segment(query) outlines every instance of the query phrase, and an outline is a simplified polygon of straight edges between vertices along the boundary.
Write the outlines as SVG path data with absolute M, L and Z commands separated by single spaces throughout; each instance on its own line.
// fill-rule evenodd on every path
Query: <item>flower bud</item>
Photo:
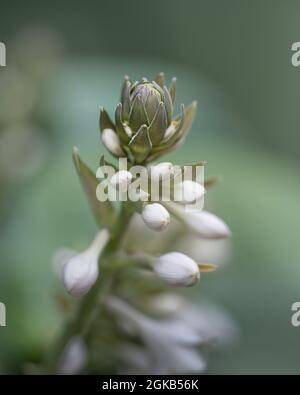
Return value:
M 168 89 L 162 72 L 152 81 L 143 78 L 139 81 L 133 82 L 126 76 L 122 87 L 120 101 L 117 106 L 115 112 L 115 121 L 113 122 L 104 108 L 101 108 L 99 125 L 102 135 L 102 140 L 110 152 L 116 156 L 127 157 L 132 164 L 144 164 L 152 162 L 164 154 L 171 152 L 178 148 L 184 141 L 186 136 L 189 131 L 194 119 L 197 107 L 194 101 L 188 106 L 181 105 L 181 114 L 173 117 L 175 96 L 176 92 L 176 80 L 174 77 Z
M 164 136 L 164 140 L 166 140 L 166 141 L 172 137 L 176 132 L 176 128 L 174 124 L 175 123 L 171 123 L 171 124 L 167 129 Z
M 63 279 L 65 287 L 70 294 L 75 297 L 79 297 L 85 295 L 89 291 L 96 281 L 99 273 L 98 264 L 98 259 L 109 238 L 108 230 L 101 230 L 96 237 L 91 245 L 88 249 L 72 258 L 64 265 L 63 272 Z
M 69 342 L 64 349 L 58 365 L 58 373 L 62 375 L 74 375 L 80 373 L 86 364 L 87 360 L 87 350 L 82 338 L 78 336 L 74 336 Z
M 154 181 L 159 181 L 159 179 L 165 180 L 170 178 L 174 173 L 174 169 L 172 163 L 168 162 L 163 162 L 151 167 L 151 179 L 156 180 Z
M 156 231 L 160 231 L 164 229 L 169 225 L 170 221 L 170 217 L 169 213 L 161 204 L 157 203 L 153 203 L 145 206 L 142 212 L 142 217 L 144 221 L 145 224 L 151 229 Z
M 145 122 L 149 119 L 150 124 L 151 123 L 158 109 L 160 102 L 165 99 L 158 89 L 153 83 L 146 81 L 140 83 L 133 89 L 132 100 L 133 104 L 138 95 L 141 100 L 141 105 L 142 103 L 145 110 L 145 112 L 149 118 L 145 118 Z
M 52 262 L 54 273 L 61 279 L 63 279 L 63 274 L 64 266 L 68 263 L 70 259 L 77 255 L 78 255 L 78 251 L 75 250 L 70 248 L 63 247 L 55 251 L 55 252 L 52 258 Z
M 178 252 L 172 252 L 161 256 L 154 262 L 153 267 L 154 271 L 158 276 L 169 284 L 174 286 L 178 286 L 187 287 L 192 286 L 196 284 L 200 277 L 200 273 L 199 268 L 195 261 L 183 254 Z
M 175 186 L 175 192 L 176 200 L 179 201 L 184 204 L 190 204 L 194 203 L 199 200 L 204 196 L 205 192 L 205 188 L 199 183 L 189 180 L 187 180 L 180 183 Z
M 183 220 L 190 229 L 196 233 L 201 237 L 211 239 L 217 239 L 229 237 L 231 234 L 230 230 L 224 221 L 213 214 L 206 211 L 197 211 L 191 210 L 185 212 Z
M 101 134 L 101 138 L 102 142 L 110 152 L 114 155 L 118 157 L 122 157 L 125 156 L 125 155 L 121 147 L 120 141 L 118 135 L 111 129 L 107 128 L 103 130 Z
M 120 170 L 120 171 L 116 173 L 110 178 L 110 182 L 113 187 L 120 191 L 125 192 L 127 191 L 128 187 L 132 180 L 132 174 L 128 171 L 124 170 Z

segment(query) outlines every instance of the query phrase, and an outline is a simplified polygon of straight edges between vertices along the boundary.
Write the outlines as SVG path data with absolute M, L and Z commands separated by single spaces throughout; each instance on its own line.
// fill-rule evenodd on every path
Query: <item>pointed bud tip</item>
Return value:
M 73 146 L 72 151 L 72 156 L 74 164 L 77 170 L 79 170 L 80 166 L 80 162 L 78 161 L 80 161 L 79 150 L 77 146 Z
M 79 154 L 79 150 L 77 146 L 73 146 L 72 148 L 72 152 L 74 155 L 78 155 Z
M 203 238 L 212 239 L 220 239 L 227 238 L 231 236 L 231 232 L 228 226 L 222 219 L 211 213 L 206 211 L 199 211 L 201 212 L 193 211 L 192 212 L 186 211 L 184 220 L 189 228 Z

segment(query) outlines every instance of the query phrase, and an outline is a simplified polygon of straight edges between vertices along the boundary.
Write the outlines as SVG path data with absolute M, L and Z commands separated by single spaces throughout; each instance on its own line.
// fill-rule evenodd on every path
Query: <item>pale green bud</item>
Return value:
M 172 120 L 174 102 L 176 91 L 176 80 L 174 77 L 168 90 L 165 84 L 164 76 L 161 72 L 152 83 L 145 78 L 138 82 L 132 83 L 126 75 L 123 86 L 120 101 L 115 112 L 115 125 L 111 120 L 107 112 L 101 107 L 100 120 L 100 126 L 103 142 L 111 153 L 116 156 L 127 156 L 131 163 L 143 164 L 152 161 L 163 154 L 171 151 L 179 147 L 189 129 L 194 118 L 196 107 L 194 103 L 185 110 L 182 104 L 181 115 Z M 110 131 L 109 135 L 106 129 L 109 129 L 117 134 L 118 141 Z

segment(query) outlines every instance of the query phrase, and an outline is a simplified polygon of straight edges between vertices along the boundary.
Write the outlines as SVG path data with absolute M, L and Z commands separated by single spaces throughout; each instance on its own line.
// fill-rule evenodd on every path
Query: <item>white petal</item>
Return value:
M 80 254 L 73 258 L 66 264 L 64 268 L 63 275 L 64 284 L 67 290 L 71 295 L 75 297 L 79 297 L 85 295 L 95 283 L 98 277 L 98 261 L 94 254 L 90 252 L 86 252 L 81 254 Z
M 76 336 L 71 339 L 65 348 L 59 363 L 58 374 L 67 375 L 74 375 L 80 373 L 86 364 L 87 360 L 87 352 L 86 347 L 81 338 Z
M 119 157 L 121 157 L 125 156 L 125 155 L 121 147 L 120 141 L 117 135 L 114 130 L 107 128 L 102 131 L 101 136 L 102 143 L 105 145 L 110 152 Z
M 204 262 L 217 264 L 221 267 L 225 266 L 230 260 L 231 252 L 231 243 L 226 239 L 217 239 L 199 238 L 199 236 L 193 232 L 187 234 L 178 241 L 176 247 L 178 251 L 188 255 L 197 262 Z
M 158 341 L 164 337 L 174 344 L 188 345 L 190 346 L 199 344 L 201 340 L 199 333 L 192 327 L 187 325 L 183 320 L 179 320 L 175 318 L 174 319 L 154 320 L 147 322 L 147 330 Z
M 166 129 L 166 131 L 164 137 L 164 139 L 162 140 L 166 141 L 173 136 L 176 130 L 176 129 L 173 123 Z
M 189 228 L 200 236 L 204 238 L 209 238 L 214 239 L 230 237 L 231 233 L 228 227 L 224 221 L 213 214 L 206 211 L 196 211 L 190 210 L 192 211 L 187 211 L 183 218 L 185 222 Z
M 137 371 L 140 371 L 145 374 L 148 373 L 151 368 L 151 359 L 149 353 L 142 347 L 135 344 L 129 343 L 123 343 L 118 350 L 120 359 L 127 364 L 127 374 L 128 372 L 128 364 L 130 369 L 131 368 L 133 373 L 137 375 Z
M 162 279 L 171 285 L 178 286 L 182 286 L 186 287 L 195 285 L 200 277 L 200 273 L 198 265 L 190 258 L 183 254 L 177 252 L 174 252 L 163 255 L 156 260 L 153 266 L 155 273 Z
M 116 173 L 110 178 L 110 182 L 113 187 L 119 189 L 119 190 L 124 192 L 127 191 L 128 187 L 132 180 L 132 174 L 128 171 L 124 170 L 120 170 L 120 171 Z
M 190 204 L 194 203 L 198 201 L 203 197 L 205 193 L 205 189 L 202 184 L 189 180 L 187 180 L 177 184 L 175 187 L 175 198 L 177 202 L 185 204 Z
M 169 225 L 170 221 L 170 216 L 168 212 L 161 204 L 157 203 L 153 203 L 151 204 L 147 204 L 144 208 L 142 212 L 142 217 L 144 221 L 145 224 L 151 229 L 156 231 L 160 231 L 164 229 Z
M 102 230 L 97 235 L 90 247 L 86 250 L 70 259 L 64 266 L 63 271 L 63 278 L 64 284 L 67 290 L 72 296 L 77 297 L 85 295 L 95 283 L 98 277 L 99 272 L 98 265 L 98 259 L 109 238 L 108 230 Z
M 218 346 L 230 345 L 238 336 L 235 323 L 231 318 L 220 309 L 211 304 L 202 302 L 196 306 L 176 294 L 170 293 L 164 293 L 152 299 L 149 306 L 153 313 L 167 316 L 166 320 L 159 322 L 165 322 L 166 332 L 177 334 L 176 344 L 186 344 L 194 338 L 190 336 L 185 340 L 181 338 L 179 329 L 181 325 L 174 326 L 175 330 L 170 330 L 174 322 L 182 323 L 189 328 L 189 333 L 195 333 L 198 338 L 198 344 L 210 342 Z M 167 323 L 170 327 L 169 331 L 167 328 Z
M 155 314 L 159 314 L 165 316 L 173 315 L 184 306 L 185 306 L 185 300 L 180 296 L 174 293 L 163 293 L 151 298 L 148 304 L 149 308 L 154 311 Z
M 64 247 L 62 247 L 55 251 L 54 256 L 53 254 L 52 261 L 53 269 L 56 275 L 61 279 L 63 278 L 63 270 L 66 263 L 72 258 L 78 254 L 78 251 L 75 250 L 70 248 Z
M 171 341 L 165 336 L 161 336 L 161 338 L 151 337 L 151 334 L 147 334 L 145 338 L 145 342 L 152 354 L 154 359 L 153 363 L 155 368 L 154 374 L 173 374 L 196 373 L 202 373 L 206 368 L 206 363 L 197 349 L 194 347 L 178 344 Z
M 110 297 L 107 304 L 113 312 L 124 319 L 133 323 L 136 328 L 139 335 L 145 346 L 149 356 L 140 348 L 129 357 L 130 361 L 135 363 L 139 361 L 143 365 L 143 369 L 148 369 L 143 373 L 152 374 L 199 373 L 205 369 L 206 364 L 201 355 L 193 345 L 198 343 L 200 337 L 195 329 L 187 325 L 183 320 L 156 320 L 147 317 L 133 308 L 123 301 L 115 297 Z
M 211 342 L 218 347 L 222 346 L 223 347 L 231 345 L 238 336 L 237 328 L 233 320 L 221 310 L 210 304 L 202 304 L 198 307 L 190 305 L 189 308 L 183 309 L 180 314 L 181 319 L 200 334 L 203 342 Z
M 176 346 L 172 351 L 169 361 L 170 371 L 180 374 L 191 373 L 201 373 L 205 371 L 207 367 L 207 364 L 201 354 L 197 349 L 193 348 L 186 347 L 180 346 Z
M 151 179 L 157 181 L 160 179 L 165 180 L 170 178 L 174 173 L 174 168 L 172 163 L 168 162 L 163 162 L 151 167 L 150 169 L 151 171 Z

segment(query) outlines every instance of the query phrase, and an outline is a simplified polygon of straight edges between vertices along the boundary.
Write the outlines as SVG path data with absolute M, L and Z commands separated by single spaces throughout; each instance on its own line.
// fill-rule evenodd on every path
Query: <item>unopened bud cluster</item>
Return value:
M 133 82 L 127 77 L 125 77 L 121 93 L 120 102 L 117 106 L 115 111 L 114 122 L 103 107 L 100 111 L 100 125 L 102 142 L 111 154 L 117 157 L 127 157 L 131 162 L 140 164 L 149 162 L 177 148 L 183 141 L 192 123 L 196 110 L 196 101 L 186 108 L 181 104 L 181 115 L 177 116 L 173 119 L 173 114 L 176 91 L 176 78 L 173 78 L 169 87 L 166 86 L 162 72 L 154 81 L 150 81 L 144 77 L 141 81 Z
M 153 298 L 153 285 L 142 289 L 140 284 L 130 276 L 126 277 L 126 270 L 121 270 L 119 278 L 117 267 L 133 266 L 142 283 L 149 281 L 163 291 L 155 291 L 155 295 L 161 296 L 162 300 L 168 287 L 188 287 L 195 286 L 201 278 L 201 272 L 209 272 L 218 267 L 212 262 L 199 262 L 176 248 L 181 236 L 196 235 L 200 240 L 211 239 L 222 239 L 230 236 L 230 230 L 223 220 L 211 213 L 200 209 L 197 204 L 202 201 L 208 185 L 194 178 L 177 180 L 175 166 L 170 162 L 149 164 L 161 156 L 179 147 L 184 140 L 193 121 L 196 109 L 196 102 L 185 108 L 182 104 L 180 116 L 173 117 L 173 113 L 176 90 L 176 79 L 172 79 L 171 85 L 167 88 L 162 73 L 153 82 L 145 78 L 138 82 L 132 82 L 127 76 L 122 87 L 120 102 L 115 109 L 114 122 L 105 110 L 101 107 L 100 119 L 101 141 L 114 157 L 127 159 L 130 164 L 128 169 L 121 168 L 108 178 L 108 185 L 122 194 L 131 192 L 136 179 L 132 167 L 140 164 L 146 166 L 150 174 L 150 181 L 157 181 L 160 186 L 165 179 L 171 180 L 171 194 L 180 198 L 168 201 L 162 197 L 155 201 L 149 192 L 141 187 L 134 191 L 138 199 L 128 202 L 99 201 L 96 197 L 97 180 L 93 173 L 82 161 L 77 150 L 73 152 L 74 163 L 98 224 L 102 227 L 89 247 L 83 252 L 74 255 L 63 264 L 60 271 L 65 287 L 72 297 L 83 297 L 95 286 L 96 292 L 102 283 L 111 287 L 104 300 L 106 307 L 121 320 L 121 329 L 131 336 L 139 335 L 138 341 L 124 347 L 127 360 L 138 361 L 137 370 L 143 366 L 146 372 L 163 373 L 199 371 L 204 369 L 205 365 L 196 348 L 202 341 L 206 342 L 212 338 L 206 331 L 217 329 L 212 325 L 208 326 L 205 322 L 205 314 L 201 314 L 200 334 L 194 330 L 193 325 L 188 325 L 188 317 L 183 316 L 172 320 L 159 322 L 146 317 L 113 295 L 115 282 L 120 293 L 128 291 L 128 300 L 140 292 L 139 305 Z M 77 371 L 86 363 L 87 355 L 86 344 L 74 333 L 64 352 L 64 362 L 62 371 Z M 140 223 L 132 242 L 128 241 L 125 236 L 130 236 L 130 227 L 137 217 Z M 159 253 L 149 253 L 150 245 L 160 231 L 157 244 L 163 247 Z M 71 363 L 72 355 L 78 355 L 78 363 Z M 145 344 L 146 350 L 139 346 L 141 339 Z M 127 281 L 129 286 L 120 287 L 120 283 Z M 185 205 L 195 205 L 194 209 L 186 209 Z M 108 162 L 102 157 L 100 161 L 106 166 Z M 106 270 L 101 270 L 104 261 Z M 96 309 L 100 299 L 95 301 Z M 159 353 L 161 360 L 155 360 Z

